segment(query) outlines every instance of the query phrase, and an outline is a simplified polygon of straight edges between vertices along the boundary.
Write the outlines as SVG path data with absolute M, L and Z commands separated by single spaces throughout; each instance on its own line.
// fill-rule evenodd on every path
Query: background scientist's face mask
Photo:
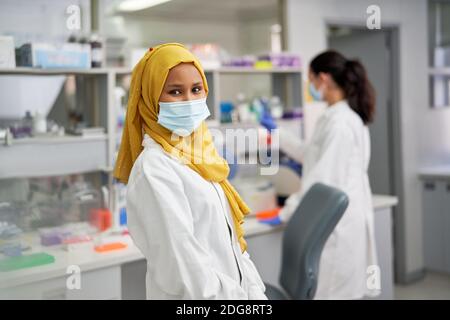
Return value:
M 313 83 L 311 81 L 309 84 L 309 92 L 311 96 L 314 100 L 315 101 L 322 101 L 323 99 L 323 94 L 321 90 L 317 89 Z
M 157 122 L 162 126 L 170 130 L 174 133 L 182 137 L 189 136 L 204 120 L 210 116 L 210 112 L 206 103 L 206 98 L 186 101 L 170 102 L 159 102 L 159 106 L 160 108 Z

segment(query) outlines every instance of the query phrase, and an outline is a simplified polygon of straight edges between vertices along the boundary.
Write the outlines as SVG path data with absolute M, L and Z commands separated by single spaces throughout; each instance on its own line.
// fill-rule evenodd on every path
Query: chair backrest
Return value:
M 313 299 L 316 290 L 320 258 L 324 245 L 348 206 L 349 201 L 347 195 L 339 190 L 320 183 L 315 183 L 307 192 L 303 197 L 301 202 L 287 224 L 283 238 L 282 249 L 282 258 L 280 278 L 280 284 L 289 296 L 293 299 Z

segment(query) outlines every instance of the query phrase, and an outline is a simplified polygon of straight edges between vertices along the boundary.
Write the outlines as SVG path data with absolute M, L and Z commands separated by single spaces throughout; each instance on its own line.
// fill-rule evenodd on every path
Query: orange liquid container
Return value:
M 114 243 L 110 243 L 97 246 L 93 249 L 97 252 L 102 253 L 118 250 L 127 248 L 127 244 L 119 242 L 112 242 Z
M 260 220 L 272 219 L 278 216 L 279 212 L 281 209 L 282 208 L 277 208 L 275 209 L 269 210 L 257 212 L 256 215 L 257 219 Z
M 111 212 L 107 209 L 103 209 L 98 208 L 100 209 L 92 209 L 90 213 L 90 224 L 98 228 L 99 231 L 104 231 L 111 227 L 112 225 L 112 216 Z

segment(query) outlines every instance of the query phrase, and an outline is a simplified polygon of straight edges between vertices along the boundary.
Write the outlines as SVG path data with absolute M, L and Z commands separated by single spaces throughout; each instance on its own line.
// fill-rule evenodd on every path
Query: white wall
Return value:
M 404 221 L 407 232 L 405 239 L 402 239 L 406 247 L 406 275 L 411 275 L 423 269 L 421 189 L 418 173 L 420 167 L 429 163 L 441 163 L 446 160 L 450 161 L 450 110 L 433 110 L 429 109 L 427 68 L 428 70 L 427 5 L 427 0 L 380 0 L 376 2 L 381 8 L 381 14 L 382 24 L 395 24 L 399 26 L 400 74 L 401 131 L 404 181 L 403 180 L 405 213 Z M 307 66 L 311 58 L 326 48 L 326 21 L 354 22 L 365 26 L 366 18 L 366 8 L 375 2 L 368 0 L 347 0 L 343 1 L 329 0 L 286 0 L 286 9 L 287 41 L 289 50 L 300 54 L 304 60 L 304 65 Z
M 111 36 L 126 36 L 128 40 L 128 46 L 133 47 L 145 47 L 165 42 L 198 43 L 210 42 L 219 44 L 225 48 L 230 52 L 236 54 L 240 53 L 239 42 L 239 26 L 221 22 L 215 23 L 208 21 L 194 21 L 174 18 L 172 19 L 162 19 L 127 16 L 117 16 L 113 18 L 105 19 L 103 29 L 104 33 Z
M 19 46 L 28 41 L 48 41 L 66 39 L 72 32 L 66 28 L 66 21 L 68 17 L 66 13 L 66 7 L 73 4 L 81 6 L 81 32 L 87 32 L 90 28 L 90 13 L 89 0 L 0 0 L 0 34 L 14 35 L 15 39 L 15 45 Z
M 101 25 L 101 31 L 105 34 L 115 37 L 127 37 L 127 48 L 140 47 L 146 47 L 165 42 L 196 43 L 204 43 L 209 42 L 218 44 L 232 56 L 247 54 L 258 54 L 270 51 L 270 26 L 277 22 L 277 12 L 274 12 L 273 17 L 268 17 L 249 19 L 241 19 L 213 21 L 209 19 L 190 19 L 181 17 L 165 18 L 146 17 L 142 15 L 128 15 L 104 16 Z M 237 93 L 242 92 L 249 98 L 255 95 L 270 95 L 270 78 L 263 76 L 239 76 L 231 75 L 221 78 L 221 97 L 225 100 L 235 100 Z
M 271 47 L 270 42 L 270 27 L 274 24 L 279 23 L 275 11 L 274 16 L 269 18 L 258 19 L 241 21 L 238 28 L 240 43 L 240 50 L 242 54 L 256 54 L 263 53 L 269 51 Z
M 152 45 L 156 43 L 169 42 L 173 41 L 184 43 L 204 43 L 209 42 L 218 44 L 228 52 L 233 55 L 250 54 L 254 54 L 266 52 L 270 49 L 270 26 L 277 22 L 276 11 L 273 17 L 247 20 L 231 21 L 224 20 L 218 21 L 211 21 L 210 19 L 198 20 L 186 19 L 181 17 L 167 18 L 162 18 L 148 17 L 136 15 L 127 15 L 105 16 L 102 20 L 101 31 L 105 34 L 111 36 L 116 36 L 127 37 L 129 47 L 136 47 Z

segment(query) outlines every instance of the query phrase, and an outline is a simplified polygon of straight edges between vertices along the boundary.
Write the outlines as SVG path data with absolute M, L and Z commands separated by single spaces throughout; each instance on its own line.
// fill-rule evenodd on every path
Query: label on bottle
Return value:
M 92 58 L 92 62 L 102 62 L 102 49 L 100 48 L 93 48 L 91 52 L 92 55 L 91 60 Z

